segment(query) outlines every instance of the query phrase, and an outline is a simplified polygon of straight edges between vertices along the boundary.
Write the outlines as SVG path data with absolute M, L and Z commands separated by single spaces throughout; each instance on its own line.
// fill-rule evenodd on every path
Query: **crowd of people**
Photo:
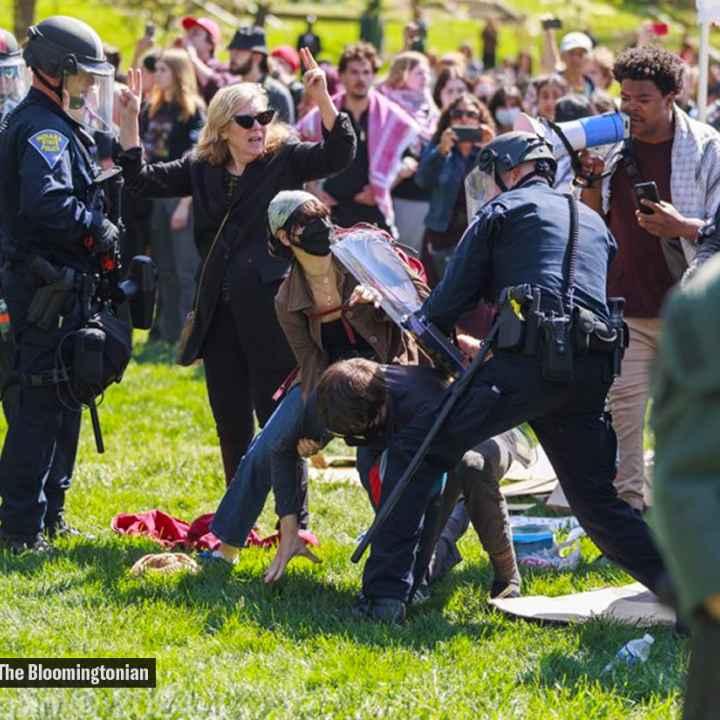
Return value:
M 239 27 L 227 41 L 211 17 L 184 17 L 179 38 L 166 48 L 157 47 L 152 26 L 138 42 L 128 70 L 85 24 L 54 17 L 31 33 L 24 55 L 33 73 L 28 95 L 20 46 L 6 30 L 0 34 L 0 159 L 21 178 L 0 180 L 0 235 L 4 263 L 2 282 L 15 334 L 22 400 L 11 414 L 0 467 L 0 537 L 13 550 L 45 551 L 49 536 L 73 531 L 64 520 L 64 497 L 72 475 L 80 423 L 53 387 L 69 378 L 47 377 L 59 343 L 85 321 L 75 312 L 60 315 L 58 328 L 41 336 L 32 321 L 33 291 L 27 271 L 33 253 L 83 272 L 89 264 L 78 238 L 90 236 L 89 254 L 120 241 L 123 258 L 150 253 L 158 270 L 158 312 L 149 339 L 175 344 L 181 365 L 202 360 L 227 486 L 211 527 L 221 544 L 206 560 L 233 563 L 273 489 L 281 540 L 265 579 L 275 583 L 295 556 L 314 558 L 298 532 L 310 524 L 306 462 L 336 434 L 362 440 L 357 456 L 358 473 L 377 511 L 426 435 L 449 384 L 416 343 L 381 311 L 377 293 L 357 281 L 329 251 L 353 227 L 395 247 L 422 303 L 424 316 L 472 354 L 489 331 L 505 289 L 523 282 L 541 287 L 534 310 L 546 329 L 554 317 L 564 317 L 566 294 L 592 318 L 586 353 L 564 368 L 557 326 L 537 345 L 499 347 L 430 451 L 403 503 L 374 541 L 356 611 L 371 619 L 403 621 L 407 607 L 460 559 L 456 543 L 471 521 L 494 566 L 491 597 L 517 596 L 522 585 L 499 483 L 513 459 L 523 461 L 521 423 L 528 421 L 548 453 L 574 512 L 605 555 L 654 590 L 660 590 L 666 569 L 642 516 L 654 501 L 644 462 L 645 417 L 663 324 L 661 310 L 673 287 L 705 272 L 698 267 L 717 249 L 715 218 L 720 200 L 720 77 L 711 76 L 709 123 L 696 120 L 697 59 L 687 42 L 678 54 L 662 47 L 662 33 L 643 28 L 635 45 L 616 54 L 583 31 L 557 36 L 557 22 L 544 21 L 540 73 L 526 51 L 513 60 L 498 58 L 498 27 L 488 22 L 479 55 L 468 43 L 446 56 L 431 54 L 422 12 L 405 28 L 405 47 L 384 66 L 372 2 L 363 18 L 363 40 L 345 47 L 336 65 L 324 61 L 312 18 L 294 46 L 269 47 L 262 27 Z M 621 111 L 630 118 L 630 136 L 624 142 L 557 159 L 546 141 L 516 130 L 524 112 L 551 125 Z M 90 87 L 65 80 L 83 76 L 113 77 L 114 115 L 97 134 L 93 160 L 76 131 L 93 112 Z M 123 171 L 125 235 L 101 214 L 91 191 L 91 162 Z M 629 336 L 621 376 L 609 371 L 608 296 L 623 297 Z M 654 183 L 658 196 L 637 201 L 637 184 Z M 57 58 L 41 43 L 63 46 L 69 36 L 76 45 Z M 716 604 L 709 603 L 710 625 L 720 617 Z M 564 270 L 569 231 L 573 259 Z

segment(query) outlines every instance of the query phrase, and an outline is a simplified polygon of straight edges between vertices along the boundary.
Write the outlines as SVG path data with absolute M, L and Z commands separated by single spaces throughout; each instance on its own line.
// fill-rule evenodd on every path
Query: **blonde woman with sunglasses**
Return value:
M 338 112 L 327 91 L 326 77 L 308 50 L 302 50 L 305 94 L 319 105 L 325 139 L 320 143 L 299 143 L 288 128 L 276 120 L 263 89 L 255 83 L 241 83 L 221 89 L 209 104 L 207 121 L 194 150 L 177 161 L 148 164 L 143 160 L 138 133 L 138 117 L 142 87 L 140 70 L 130 70 L 128 88 L 120 97 L 120 143 L 124 151 L 119 159 L 130 191 L 148 197 L 192 197 L 194 242 L 203 261 L 192 316 L 187 320 L 178 350 L 178 362 L 186 365 L 203 358 L 209 399 L 218 432 L 226 481 L 228 485 L 254 433 L 254 412 L 262 426 L 273 411 L 273 394 L 296 364 L 275 315 L 274 296 L 288 269 L 288 260 L 270 257 L 267 250 L 266 216 L 269 203 L 280 190 L 299 188 L 307 181 L 337 173 L 349 165 L 355 156 L 356 139 L 348 116 Z

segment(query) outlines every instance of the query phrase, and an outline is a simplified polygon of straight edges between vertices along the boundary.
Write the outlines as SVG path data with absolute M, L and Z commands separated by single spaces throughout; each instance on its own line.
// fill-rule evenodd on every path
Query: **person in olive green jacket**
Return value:
M 720 526 L 720 453 L 716 444 L 720 419 L 720 327 L 716 321 L 720 309 L 720 255 L 707 262 L 683 288 L 675 291 L 666 307 L 654 382 L 653 423 L 656 437 L 654 527 L 672 579 L 680 615 L 691 627 L 691 656 L 684 713 L 685 720 L 707 720 L 718 717 L 720 705 Z

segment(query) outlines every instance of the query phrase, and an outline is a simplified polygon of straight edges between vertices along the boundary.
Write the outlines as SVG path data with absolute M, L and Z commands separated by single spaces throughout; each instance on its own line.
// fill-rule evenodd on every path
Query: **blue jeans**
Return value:
M 306 404 L 299 384 L 289 390 L 260 433 L 256 435 L 242 460 L 217 510 L 211 526 L 212 532 L 226 544 L 242 547 L 261 513 L 271 487 L 275 494 L 276 513 L 280 517 L 291 514 L 298 514 L 300 525 L 307 525 L 307 474 L 305 462 L 298 456 L 296 448 L 299 439 L 306 437 L 321 440 L 325 432 L 315 411 L 312 395 Z

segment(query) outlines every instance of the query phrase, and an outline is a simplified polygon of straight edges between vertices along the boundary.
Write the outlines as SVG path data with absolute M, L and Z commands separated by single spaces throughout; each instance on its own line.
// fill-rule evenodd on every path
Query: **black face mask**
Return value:
M 329 221 L 325 218 L 317 218 L 304 227 L 296 245 L 309 254 L 316 256 L 326 256 L 330 254 L 330 249 L 331 239 L 334 233 L 333 228 Z

